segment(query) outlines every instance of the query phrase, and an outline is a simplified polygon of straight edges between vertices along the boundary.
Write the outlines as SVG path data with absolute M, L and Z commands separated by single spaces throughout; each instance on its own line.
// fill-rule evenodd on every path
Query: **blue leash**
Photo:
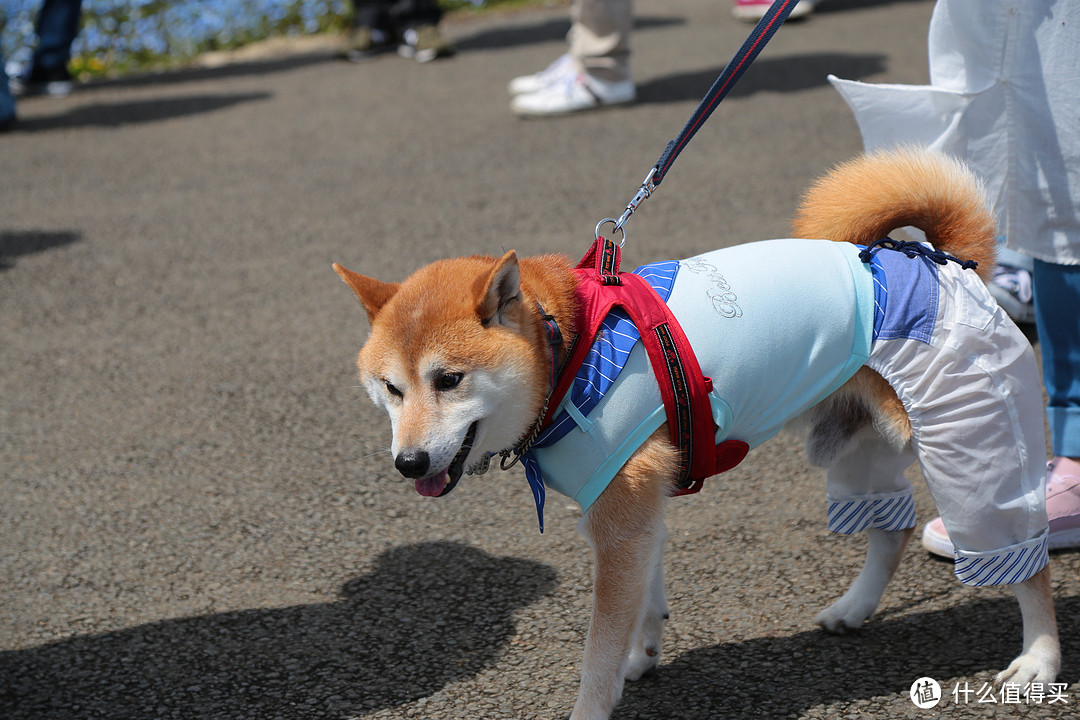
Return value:
M 601 226 L 610 222 L 621 235 L 621 244 L 626 242 L 625 224 L 641 202 L 650 196 L 661 183 L 674 161 L 739 79 L 790 14 L 798 0 L 775 0 L 757 24 L 742 46 L 715 81 L 678 136 L 670 141 L 636 194 L 619 218 L 604 218 L 597 224 L 595 234 L 599 239 Z

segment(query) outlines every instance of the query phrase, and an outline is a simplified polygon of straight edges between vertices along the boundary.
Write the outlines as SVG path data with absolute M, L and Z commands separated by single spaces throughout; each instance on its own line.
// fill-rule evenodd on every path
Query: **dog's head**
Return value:
M 353 290 L 365 308 L 372 330 L 358 357 L 359 378 L 373 400 L 390 415 L 393 437 L 391 449 L 399 473 L 415 481 L 416 491 L 425 496 L 441 496 L 451 491 L 465 470 L 477 464 L 488 453 L 513 446 L 530 428 L 546 394 L 546 358 L 536 341 L 540 334 L 535 313 L 525 305 L 518 256 L 511 250 L 501 258 L 469 257 L 438 261 L 422 268 L 401 283 L 385 283 L 353 272 L 335 263 L 334 269 Z

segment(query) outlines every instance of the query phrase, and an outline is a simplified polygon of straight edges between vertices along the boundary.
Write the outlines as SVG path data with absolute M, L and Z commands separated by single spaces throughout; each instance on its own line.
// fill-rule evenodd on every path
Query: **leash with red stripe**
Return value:
M 754 29 L 711 87 L 678 136 L 669 142 L 659 159 L 643 182 L 635 195 L 619 218 L 604 218 L 596 226 L 595 235 L 599 239 L 601 227 L 608 223 L 613 224 L 613 231 L 621 234 L 621 244 L 626 241 L 625 224 L 641 202 L 650 196 L 661 183 L 675 160 L 787 18 L 799 0 L 775 0 L 756 25 Z
M 727 440 L 715 446 L 710 401 L 711 380 L 702 374 L 692 349 L 676 318 L 648 283 L 637 276 L 620 272 L 620 246 L 626 241 L 625 224 L 641 202 L 653 193 L 684 148 L 787 18 L 799 0 L 775 0 L 705 96 L 677 138 L 671 140 L 620 218 L 605 218 L 596 225 L 595 242 L 575 269 L 580 279 L 577 290 L 579 335 L 558 373 L 553 355 L 551 390 L 532 433 L 514 448 L 502 451 L 501 467 L 505 470 L 520 460 L 526 461 L 526 475 L 534 495 L 541 533 L 544 525 L 545 486 L 531 448 L 538 435 L 548 425 L 570 387 L 604 317 L 615 305 L 625 309 L 638 329 L 657 378 L 665 409 L 672 443 L 683 452 L 672 495 L 696 493 L 706 478 L 737 466 L 750 448 L 743 440 Z M 623 241 L 618 244 L 601 236 L 601 226 L 611 222 Z M 544 317 L 551 346 L 562 339 L 551 317 Z M 473 471 L 482 474 L 489 467 L 486 460 Z

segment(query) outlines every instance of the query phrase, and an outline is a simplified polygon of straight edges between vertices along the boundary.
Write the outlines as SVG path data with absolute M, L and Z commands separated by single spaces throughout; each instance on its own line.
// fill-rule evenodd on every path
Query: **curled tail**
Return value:
M 793 225 L 796 236 L 868 244 L 901 227 L 912 226 L 922 230 L 935 248 L 963 260 L 972 260 L 978 263 L 977 273 L 986 281 L 990 276 L 996 259 L 996 232 L 994 220 L 987 206 L 980 181 L 959 161 L 926 149 L 905 148 L 866 154 L 840 165 L 814 183 L 806 193 Z

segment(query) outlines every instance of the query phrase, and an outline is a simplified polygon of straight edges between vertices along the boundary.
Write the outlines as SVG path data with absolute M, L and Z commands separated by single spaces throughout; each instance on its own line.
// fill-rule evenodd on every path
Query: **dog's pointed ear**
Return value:
M 482 283 L 477 312 L 483 325 L 488 326 L 496 325 L 505 326 L 514 330 L 519 330 L 521 325 L 520 311 L 522 306 L 523 297 L 521 289 L 519 262 L 515 251 L 510 250 L 499 259 Z
M 381 309 L 397 291 L 400 286 L 396 283 L 386 283 L 353 272 L 334 262 L 333 268 L 343 281 L 350 286 L 363 305 L 368 315 L 369 321 L 373 321 L 375 317 Z

